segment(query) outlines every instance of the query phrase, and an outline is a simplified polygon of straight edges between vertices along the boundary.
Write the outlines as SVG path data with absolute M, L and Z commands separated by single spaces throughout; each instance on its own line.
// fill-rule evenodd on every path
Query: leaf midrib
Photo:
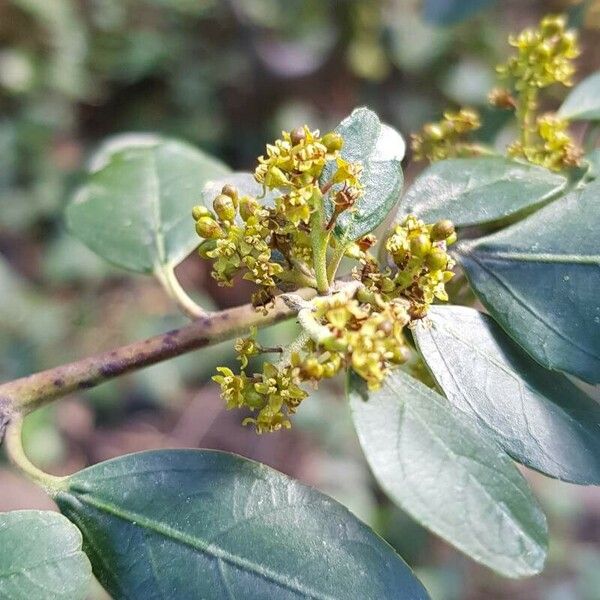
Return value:
M 583 354 L 592 358 L 595 362 L 599 362 L 600 358 L 593 352 L 582 346 L 566 336 L 561 330 L 554 326 L 544 319 L 531 308 L 527 304 L 524 298 L 517 294 L 513 288 L 498 274 L 485 265 L 484 261 L 477 258 L 474 253 L 468 252 L 467 256 L 475 262 L 505 289 L 513 300 L 546 329 Z M 546 355 L 546 360 L 549 368 L 555 369 L 554 360 L 549 360 Z
M 544 550 L 540 543 L 528 534 L 520 527 L 520 523 L 508 509 L 505 504 L 498 501 L 476 477 L 467 469 L 462 464 L 461 467 L 466 473 L 468 477 L 494 505 L 498 507 L 500 512 L 505 515 L 510 526 L 515 530 L 535 548 Z M 454 452 L 431 428 L 426 419 L 423 419 L 418 410 L 411 409 L 409 413 L 428 431 L 431 436 L 448 454 L 456 459 L 463 458 L 468 458 Z M 527 500 L 531 499 L 512 481 L 508 477 L 503 478 L 510 483 L 513 489 L 521 496 Z M 406 378 L 405 385 L 413 390 L 416 394 L 421 395 L 421 390 Z M 385 385 L 392 394 L 397 393 L 387 381 Z M 496 472 L 497 475 L 503 476 L 501 472 Z M 529 563 L 525 562 L 526 566 L 531 566 Z M 458 459 L 457 464 L 461 464 L 459 460 Z M 488 552 L 491 550 L 486 547 Z M 521 559 L 525 557 L 520 556 Z
M 190 547 L 217 560 L 230 564 L 236 568 L 253 574 L 293 592 L 315 600 L 335 600 L 335 598 L 309 589 L 302 585 L 292 583 L 271 570 L 249 560 L 233 554 L 212 544 L 186 534 L 172 527 L 154 521 L 141 514 L 120 508 L 114 505 L 102 501 L 90 495 L 71 494 L 75 499 L 96 509 L 130 523 L 148 530 L 182 545 Z

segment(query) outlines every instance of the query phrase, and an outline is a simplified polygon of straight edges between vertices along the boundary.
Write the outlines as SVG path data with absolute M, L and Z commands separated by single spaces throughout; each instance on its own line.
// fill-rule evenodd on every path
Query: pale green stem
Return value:
M 174 300 L 182 312 L 192 320 L 207 316 L 208 313 L 196 303 L 191 298 L 183 288 L 176 277 L 173 265 L 161 265 L 156 267 L 154 273 L 163 288 L 172 300 Z
M 340 241 L 334 251 L 327 268 L 327 272 L 328 280 L 330 284 L 334 281 L 337 271 L 349 245 L 349 243 L 345 241 Z
M 330 232 L 325 230 L 324 223 L 323 206 L 318 206 L 311 216 L 310 222 L 312 251 L 313 251 L 313 259 L 317 285 L 317 288 L 320 294 L 327 294 L 329 291 L 329 283 L 327 273 L 327 250 Z
M 32 481 L 42 487 L 51 494 L 64 487 L 67 478 L 54 476 L 41 470 L 32 463 L 28 458 L 25 453 L 22 441 L 22 434 L 23 418 L 19 415 L 15 415 L 12 419 L 7 430 L 4 443 L 7 456 L 12 464 L 28 477 Z
M 286 347 L 278 363 L 278 367 L 283 367 L 289 364 L 292 356 L 294 352 L 300 352 L 310 339 L 310 336 L 306 330 L 303 330 L 293 342 Z

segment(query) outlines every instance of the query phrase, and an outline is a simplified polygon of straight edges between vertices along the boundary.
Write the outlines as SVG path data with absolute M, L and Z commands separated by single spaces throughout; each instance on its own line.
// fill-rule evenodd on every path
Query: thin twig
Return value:
M 91 388 L 122 375 L 246 333 L 252 326 L 261 327 L 288 319 L 296 315 L 297 309 L 285 302 L 286 294 L 275 298 L 275 306 L 265 314 L 256 311 L 250 304 L 210 314 L 178 329 L 35 374 L 0 385 L 0 409 L 4 406 L 3 414 L 26 414 L 37 408 L 72 392 Z M 307 300 L 317 295 L 314 289 L 307 288 L 295 292 L 293 296 Z

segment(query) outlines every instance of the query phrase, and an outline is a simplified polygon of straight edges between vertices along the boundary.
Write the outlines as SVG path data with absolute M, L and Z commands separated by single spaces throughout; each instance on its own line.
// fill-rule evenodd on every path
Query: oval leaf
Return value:
M 92 160 L 89 175 L 66 209 L 66 218 L 70 230 L 95 252 L 116 265 L 136 272 L 151 273 L 166 265 L 176 265 L 198 245 L 199 240 L 195 232 L 190 209 L 200 201 L 202 191 L 207 181 L 224 175 L 229 169 L 222 163 L 185 143 L 160 137 L 128 134 L 106 143 Z
M 15 600 L 30 600 L 41 597 L 45 600 L 84 600 L 87 596 L 91 580 L 91 568 L 88 558 L 82 551 L 82 536 L 78 529 L 60 514 L 53 512 L 28 510 L 0 513 L 0 598 Z
M 363 171 L 361 179 L 364 186 L 364 191 L 352 210 L 344 212 L 339 216 L 334 230 L 337 237 L 346 240 L 355 240 L 370 232 L 383 222 L 398 200 L 402 188 L 403 178 L 401 164 L 405 151 L 405 143 L 401 135 L 391 127 L 380 122 L 376 114 L 364 107 L 353 110 L 351 115 L 342 121 L 335 130 L 344 137 L 344 145 L 340 156 L 349 161 L 363 163 Z M 322 182 L 329 181 L 335 170 L 335 166 L 329 164 L 321 177 Z M 328 219 L 332 213 L 332 204 L 328 195 L 325 206 Z
M 263 465 L 221 452 L 201 450 L 144 452 L 115 459 L 84 470 L 69 478 L 67 489 L 58 493 L 56 499 L 61 511 L 80 526 L 97 577 L 114 597 L 145 600 L 168 598 L 173 600 L 238 598 L 246 600 L 268 598 L 386 599 L 427 599 L 427 593 L 400 557 L 382 540 L 335 501 Z
M 428 323 L 421 322 L 413 331 L 419 349 L 438 384 L 453 405 L 488 426 L 500 445 L 516 460 L 552 477 L 580 484 L 600 484 L 600 405 L 574 385 L 564 375 L 544 369 L 510 339 L 491 318 L 472 308 L 451 306 L 432 306 L 428 314 Z
M 414 214 L 427 222 L 434 222 L 441 219 L 450 219 L 458 227 L 497 223 L 539 207 L 559 193 L 567 184 L 566 178 L 541 167 L 499 157 L 449 159 L 433 163 L 414 182 L 401 201 L 399 215 Z
M 478 11 L 494 3 L 496 0 L 425 0 L 423 9 L 424 13 L 424 19 L 432 24 L 441 25 L 452 25 L 468 18 Z
M 397 370 L 387 377 L 380 391 L 367 393 L 358 377 L 351 376 L 349 393 L 354 422 L 365 455 L 378 482 L 394 502 L 419 522 L 476 560 L 506 576 L 517 577 L 532 575 L 541 572 L 546 557 L 547 533 L 545 518 L 523 479 L 508 456 L 489 438 L 487 431 L 477 425 L 476 421 L 457 410 L 444 398 L 402 371 Z
M 600 120 L 600 70 L 580 82 L 569 94 L 559 109 L 558 113 L 561 117 L 572 120 Z
M 600 223 L 600 182 L 596 181 L 535 213 L 526 219 L 491 236 L 460 244 L 457 248 L 458 255 L 472 286 L 489 311 L 509 335 L 543 366 L 571 373 L 590 383 L 600 383 L 600 238 L 598 234 Z

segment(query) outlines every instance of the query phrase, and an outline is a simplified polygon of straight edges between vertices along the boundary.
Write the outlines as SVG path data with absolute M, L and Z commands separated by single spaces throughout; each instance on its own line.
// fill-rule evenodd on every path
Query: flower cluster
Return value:
M 231 286 L 233 277 L 240 271 L 244 271 L 243 278 L 254 282 L 270 294 L 275 287 L 277 279 L 284 270 L 281 264 L 272 260 L 272 250 L 271 241 L 272 231 L 269 212 L 260 206 L 255 198 L 248 196 L 239 196 L 237 189 L 230 185 L 225 185 L 220 194 L 216 196 L 213 202 L 214 213 L 202 206 L 193 207 L 193 216 L 196 222 L 196 231 L 205 241 L 199 246 L 199 252 L 202 257 L 213 260 L 212 276 L 221 285 Z
M 413 215 L 408 215 L 393 229 L 385 244 L 385 248 L 393 261 L 394 267 L 380 272 L 373 258 L 368 255 L 363 259 L 363 269 L 357 274 L 366 288 L 358 297 L 368 298 L 368 292 L 377 292 L 384 300 L 401 298 L 409 302 L 408 311 L 411 319 L 420 319 L 426 316 L 428 308 L 436 299 L 444 301 L 449 299 L 444 285 L 453 277 L 454 262 L 447 252 L 447 247 L 457 240 L 453 224 L 447 220 L 442 220 L 432 224 L 426 224 Z
M 568 133 L 568 121 L 551 114 L 537 116 L 540 90 L 554 84 L 571 85 L 575 70 L 574 59 L 580 54 L 576 32 L 567 29 L 565 16 L 548 16 L 543 18 L 538 28 L 527 28 L 518 35 L 509 37 L 509 43 L 517 50 L 505 63 L 497 67 L 498 73 L 509 82 L 509 88 L 494 88 L 489 94 L 489 102 L 497 108 L 515 111 L 520 133 L 519 138 L 508 146 L 507 154 L 557 171 L 579 165 L 583 153 Z M 469 109 L 463 109 L 456 113 L 445 113 L 442 122 L 426 124 L 420 132 L 412 136 L 412 148 L 416 160 L 436 161 L 452 157 L 471 156 L 488 152 L 476 144 L 465 142 L 463 136 L 479 127 L 479 117 Z
M 331 334 L 322 340 L 321 345 L 338 353 L 343 363 L 364 379 L 370 389 L 379 389 L 391 365 L 402 364 L 408 360 L 409 354 L 404 338 L 403 330 L 410 320 L 406 303 L 399 300 L 387 302 L 361 302 L 357 299 L 346 300 L 341 294 L 339 298 L 321 300 L 316 305 L 316 315 L 322 317 L 324 324 Z
M 511 82 L 516 97 L 507 89 L 495 89 L 490 94 L 490 102 L 496 107 L 515 110 L 520 130 L 520 137 L 508 147 L 508 154 L 556 171 L 578 165 L 583 154 L 568 134 L 568 121 L 551 114 L 537 116 L 540 90 L 554 84 L 571 85 L 575 67 L 572 61 L 580 55 L 576 32 L 566 29 L 566 18 L 562 16 L 548 16 L 543 19 L 537 29 L 526 29 L 518 35 L 509 38 L 509 43 L 518 50 L 507 62 L 497 68 L 499 74 Z
M 547 113 L 537 118 L 536 123 L 536 131 L 537 139 L 536 143 L 525 145 L 519 140 L 509 146 L 508 151 L 509 156 L 524 157 L 530 162 L 543 166 L 551 170 L 558 171 L 566 167 L 574 167 L 580 164 L 583 153 L 582 149 L 574 143 L 568 132 L 569 121 L 551 113 Z
M 497 68 L 499 74 L 513 80 L 515 89 L 520 92 L 524 92 L 531 88 L 544 88 L 555 83 L 560 83 L 567 86 L 572 85 L 572 77 L 575 72 L 575 68 L 572 61 L 580 55 L 576 32 L 566 29 L 567 19 L 563 16 L 550 15 L 543 18 L 537 29 L 527 28 L 517 35 L 509 37 L 509 44 L 517 50 L 515 55 L 509 58 L 507 62 Z
M 269 204 L 253 196 L 243 195 L 231 185 L 225 185 L 213 202 L 213 210 L 195 206 L 193 213 L 198 234 L 204 239 L 199 248 L 200 255 L 213 261 L 213 276 L 221 285 L 231 285 L 234 275 L 241 273 L 260 287 L 252 302 L 265 310 L 277 291 L 307 285 L 320 291 L 321 295 L 308 304 L 297 296 L 298 321 L 304 331 L 288 348 L 263 348 L 256 339 L 256 331 L 234 343 L 241 366 L 239 373 L 223 365 L 213 379 L 220 385 L 222 396 L 228 409 L 245 409 L 252 414 L 242 421 L 260 433 L 290 428 L 290 418 L 307 395 L 306 386 L 316 386 L 323 380 L 334 376 L 342 369 L 351 369 L 362 378 L 370 389 L 377 389 L 391 368 L 407 361 L 410 354 L 404 338 L 404 328 L 414 319 L 423 318 L 434 298 L 447 299 L 445 284 L 451 277 L 453 263 L 445 250 L 456 238 L 452 224 L 446 221 L 426 225 L 413 216 L 408 217 L 394 229 L 385 246 L 394 263 L 382 271 L 369 251 L 376 241 L 374 235 L 368 234 L 353 242 L 336 238 L 332 231 L 338 216 L 353 207 L 363 191 L 361 180 L 362 164 L 349 162 L 339 155 L 344 141 L 338 133 L 319 134 L 305 126 L 282 134 L 282 138 L 267 146 L 265 154 L 259 158 L 254 177 L 269 194 Z M 448 115 L 442 128 L 447 139 L 464 134 L 474 128 L 478 121 L 474 113 L 463 111 Z M 334 294 L 330 290 L 340 260 L 344 255 L 360 263 L 353 273 L 354 279 L 341 284 Z M 277 362 L 264 361 L 258 372 L 251 373 L 252 359 L 265 353 L 280 353 L 280 358 Z M 326 220 L 324 205 L 327 196 L 331 209 Z
M 463 108 L 456 112 L 446 111 L 441 121 L 434 123 L 427 123 L 420 132 L 411 136 L 411 147 L 414 154 L 414 160 L 427 160 L 431 162 L 454 157 L 473 156 L 481 153 L 482 148 L 465 140 L 466 136 L 479 128 L 481 124 L 478 113 L 471 109 Z
M 253 296 L 253 305 L 264 308 L 269 305 L 281 284 L 312 285 L 314 281 L 313 249 L 310 233 L 320 222 L 310 224 L 312 216 L 323 212 L 324 195 L 331 190 L 332 202 L 337 213 L 350 209 L 362 190 L 360 179 L 362 164 L 345 161 L 339 154 L 343 144 L 341 136 L 333 131 L 323 136 L 305 126 L 281 134 L 282 138 L 267 146 L 265 155 L 259 157 L 254 177 L 266 189 L 278 192 L 273 203 L 265 205 L 256 197 L 242 194 L 233 186 L 227 184 L 213 200 L 213 211 L 201 206 L 194 207 L 193 212 L 197 233 L 204 240 L 198 250 L 202 257 L 213 261 L 212 277 L 221 285 L 232 286 L 234 276 L 239 274 L 258 285 L 259 289 Z M 328 163 L 332 165 L 330 180 L 320 185 L 320 179 Z

